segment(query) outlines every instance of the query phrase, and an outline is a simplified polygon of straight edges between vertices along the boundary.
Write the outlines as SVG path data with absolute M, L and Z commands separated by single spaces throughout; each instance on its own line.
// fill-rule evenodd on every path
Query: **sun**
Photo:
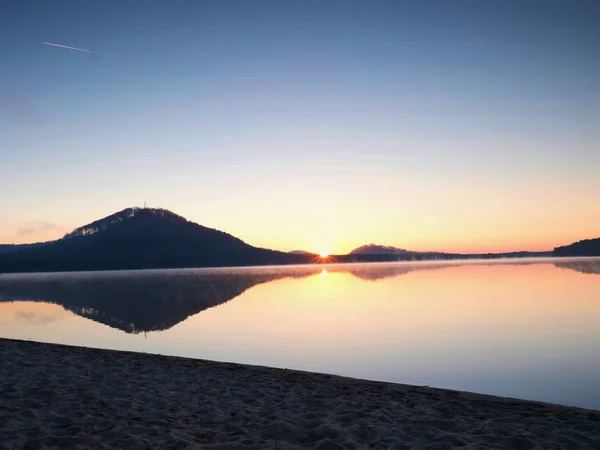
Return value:
M 320 251 L 319 254 L 320 258 L 325 259 L 329 257 L 329 252 L 327 251 Z

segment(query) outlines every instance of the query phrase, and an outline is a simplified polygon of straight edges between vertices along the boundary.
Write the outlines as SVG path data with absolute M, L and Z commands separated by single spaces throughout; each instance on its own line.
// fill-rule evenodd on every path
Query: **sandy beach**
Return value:
M 0 339 L 0 448 L 84 448 L 313 449 L 489 448 L 525 449 L 548 448 L 600 448 L 600 412 L 432 388 L 367 381 L 320 374 L 144 354 L 91 349 Z

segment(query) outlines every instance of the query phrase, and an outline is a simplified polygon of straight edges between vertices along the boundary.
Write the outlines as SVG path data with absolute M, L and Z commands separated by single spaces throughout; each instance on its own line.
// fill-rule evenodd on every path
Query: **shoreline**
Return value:
M 307 372 L 150 354 L 0 339 L 0 448 L 21 448 L 26 444 L 33 447 L 130 448 L 267 448 L 277 449 L 442 448 L 469 446 L 480 448 L 592 448 L 600 442 L 600 411 L 451 390 L 365 380 Z
M 338 260 L 330 259 L 326 260 L 271 264 L 230 265 L 178 266 L 152 267 L 122 268 L 69 269 L 33 271 L 16 271 L 0 272 L 0 276 L 25 276 L 69 274 L 90 274 L 123 272 L 122 273 L 162 271 L 194 271 L 198 270 L 215 271 L 221 271 L 247 269 L 275 269 L 316 268 L 331 266 L 348 266 L 374 264 L 386 265 L 391 264 L 419 264 L 450 265 L 454 263 L 461 265 L 467 265 L 482 264 L 486 265 L 499 264 L 528 264 L 540 262 L 592 260 L 600 260 L 600 256 L 574 256 L 569 255 L 561 256 L 551 255 L 529 256 L 507 256 L 489 257 L 475 255 L 467 257 L 447 258 L 436 259 L 432 258 L 412 259 Z M 336 256 L 331 254 L 331 258 Z

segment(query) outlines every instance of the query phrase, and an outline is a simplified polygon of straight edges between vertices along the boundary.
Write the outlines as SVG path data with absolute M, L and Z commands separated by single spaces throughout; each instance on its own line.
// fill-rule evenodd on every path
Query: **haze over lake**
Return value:
M 355 377 L 456 389 L 600 409 L 600 393 L 597 388 L 600 366 L 600 259 L 550 259 L 516 261 L 303 266 L 208 270 L 204 269 L 151 271 L 14 275 L 0 275 L 0 337 L 166 354 L 339 374 Z

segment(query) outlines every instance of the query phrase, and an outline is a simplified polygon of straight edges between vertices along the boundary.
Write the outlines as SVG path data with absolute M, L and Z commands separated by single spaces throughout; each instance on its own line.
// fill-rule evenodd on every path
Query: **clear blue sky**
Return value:
M 129 206 L 147 204 L 168 208 L 194 221 L 232 233 L 252 244 L 286 250 L 297 248 L 343 252 L 369 241 L 415 249 L 484 250 L 549 247 L 600 234 L 600 3 L 592 1 L 314 1 L 310 0 L 182 1 L 7 0 L 0 4 L 0 242 L 26 242 L 58 237 L 70 229 Z M 108 53 L 107 57 L 42 45 L 44 41 Z

